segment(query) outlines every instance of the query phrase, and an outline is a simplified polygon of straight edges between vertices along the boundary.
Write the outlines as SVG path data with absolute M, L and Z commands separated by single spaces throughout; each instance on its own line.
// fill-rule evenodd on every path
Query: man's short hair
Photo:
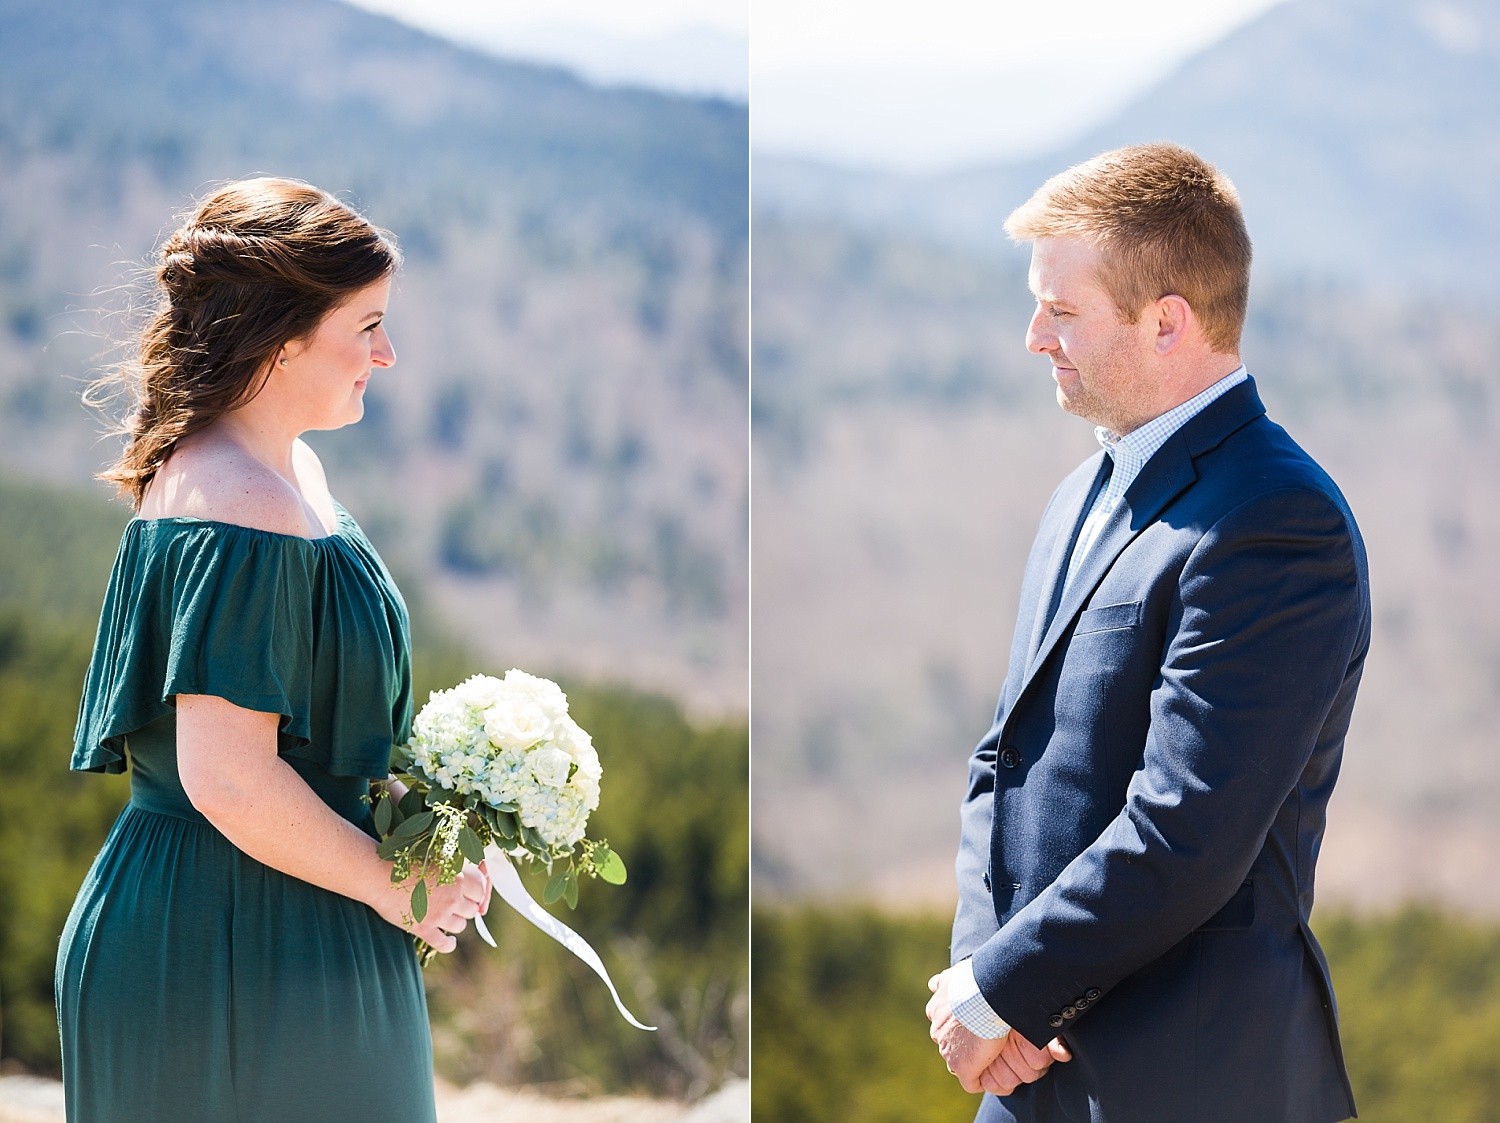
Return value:
M 1175 145 L 1156 143 L 1109 151 L 1052 177 L 1008 217 L 1003 228 L 1018 243 L 1049 237 L 1077 238 L 1093 245 L 1100 254 L 1100 281 L 1126 323 L 1134 323 L 1149 304 L 1166 295 L 1180 295 L 1194 310 L 1214 351 L 1236 352 L 1247 309 L 1251 248 L 1236 190 L 1227 177 L 1191 151 Z

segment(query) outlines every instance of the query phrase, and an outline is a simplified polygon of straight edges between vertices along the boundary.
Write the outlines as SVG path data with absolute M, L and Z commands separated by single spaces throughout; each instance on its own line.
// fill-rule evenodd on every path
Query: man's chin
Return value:
M 1056 399 L 1059 406 L 1063 411 L 1088 420 L 1089 418 L 1088 403 L 1070 395 L 1062 384 L 1058 384 L 1056 388 Z

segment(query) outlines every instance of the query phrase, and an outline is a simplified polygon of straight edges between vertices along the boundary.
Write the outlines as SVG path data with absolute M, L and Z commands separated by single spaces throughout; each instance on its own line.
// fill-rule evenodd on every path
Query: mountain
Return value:
M 1038 159 L 922 179 L 853 171 L 808 162 L 756 157 L 754 172 L 756 207 L 766 213 L 844 218 L 871 228 L 932 234 L 953 245 L 994 251 L 1004 246 L 1003 218 L 1050 175 L 1097 152 L 1132 143 L 1169 139 L 1197 150 L 1227 173 L 1240 189 L 1257 254 L 1257 276 L 1334 278 L 1374 288 L 1500 298 L 1500 271 L 1493 267 L 1493 247 L 1500 242 L 1500 139 L 1493 125 L 1500 100 L 1500 9 L 1487 0 L 1289 0 L 1235 31 L 1121 110 L 1112 121 L 1081 138 L 1060 139 L 1056 150 Z M 1045 113 L 1047 92 L 1039 86 L 1034 103 L 1002 107 L 1016 113 Z
M 561 69 L 503 61 L 332 0 L 2 0 L 0 33 L 8 58 L 0 79 L 0 472 L 83 487 L 115 449 L 78 405 L 79 387 L 113 358 L 151 294 L 140 286 L 141 266 L 177 214 L 215 182 L 255 174 L 297 175 L 348 198 L 401 239 L 407 258 L 388 319 L 400 362 L 372 382 L 362 425 L 313 438 L 338 492 L 402 573 L 423 584 L 460 633 L 492 658 L 663 689 L 704 711 L 743 711 L 746 664 L 747 109 L 725 101 L 593 87 Z

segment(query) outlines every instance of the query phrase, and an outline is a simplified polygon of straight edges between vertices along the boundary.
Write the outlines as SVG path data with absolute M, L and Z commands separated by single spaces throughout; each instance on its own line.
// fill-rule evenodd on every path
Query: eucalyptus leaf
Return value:
M 376 803 L 374 809 L 374 825 L 382 837 L 390 834 L 393 824 L 393 804 L 387 792 Z
M 484 860 L 484 846 L 478 835 L 468 826 L 464 825 L 460 828 L 458 840 L 459 848 L 463 856 L 471 862 L 477 864 Z
M 543 902 L 547 904 L 555 903 L 559 898 L 563 896 L 566 889 L 571 871 L 558 871 L 548 880 L 543 893 Z
M 625 865 L 620 857 L 614 852 L 606 847 L 595 848 L 593 858 L 595 871 L 600 878 L 608 883 L 618 885 L 625 883 L 627 875 Z
M 410 788 L 400 801 L 398 807 L 403 816 L 409 817 L 417 814 L 424 810 L 425 803 L 422 794 L 416 787 Z
M 411 901 L 411 911 L 414 920 L 420 923 L 426 916 L 428 905 L 428 895 L 425 880 L 418 880 L 413 890 Z
M 566 884 L 564 893 L 566 901 L 570 909 L 576 909 L 578 898 L 578 877 L 576 872 L 570 868 L 565 874 Z
M 392 837 L 412 841 L 429 829 L 435 821 L 435 814 L 430 811 L 423 811 L 404 820 L 394 831 Z
M 461 806 L 463 802 L 462 797 L 457 793 L 449 789 L 435 786 L 428 794 L 427 801 L 429 805 L 440 803 L 444 803 Z
M 381 858 L 388 861 L 394 861 L 408 844 L 400 839 L 390 838 L 381 842 L 377 848 L 377 855 Z

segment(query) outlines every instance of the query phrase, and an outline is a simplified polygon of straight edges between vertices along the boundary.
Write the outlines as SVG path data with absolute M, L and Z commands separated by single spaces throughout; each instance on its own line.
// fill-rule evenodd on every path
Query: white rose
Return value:
M 474 675 L 449 692 L 465 704 L 481 711 L 492 705 L 498 696 L 502 682 L 492 676 L 482 675 Z
M 570 717 L 565 715 L 556 724 L 554 742 L 571 756 L 575 762 L 581 764 L 585 757 L 593 754 L 592 738 Z
M 526 698 L 542 709 L 549 721 L 556 724 L 567 716 L 567 699 L 562 690 L 551 680 L 534 676 L 513 667 L 505 674 L 504 687 L 516 696 Z
M 573 760 L 567 753 L 553 746 L 546 746 L 535 750 L 528 755 L 528 769 L 537 783 L 549 788 L 560 789 L 567 783 Z
M 551 722 L 541 708 L 527 699 L 516 697 L 502 698 L 485 712 L 484 719 L 485 730 L 491 742 L 502 749 L 526 749 L 550 737 Z

